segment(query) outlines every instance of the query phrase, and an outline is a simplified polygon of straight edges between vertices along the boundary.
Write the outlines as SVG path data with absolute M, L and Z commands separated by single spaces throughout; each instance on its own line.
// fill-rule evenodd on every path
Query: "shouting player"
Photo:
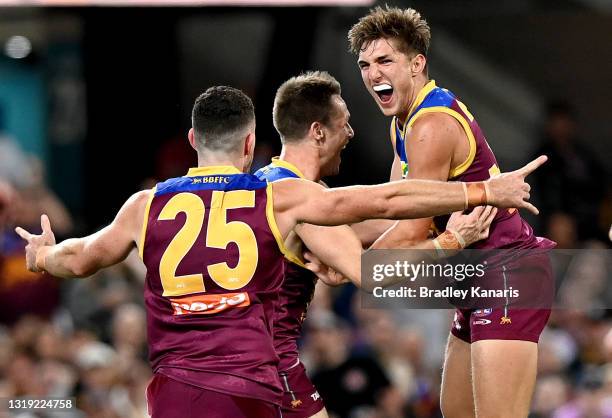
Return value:
M 474 117 L 463 103 L 451 92 L 436 85 L 435 81 L 429 79 L 427 56 L 431 36 L 429 26 L 416 10 L 377 7 L 351 28 L 348 35 L 351 51 L 357 55 L 363 83 L 384 115 L 391 117 L 391 142 L 396 154 L 392 170 L 392 178 L 473 181 L 486 180 L 500 172 L 495 157 Z M 505 305 L 499 309 L 457 310 L 446 352 L 441 394 L 441 406 L 445 417 L 527 417 L 536 374 L 537 342 L 550 314 L 549 309 L 513 310 Z M 555 243 L 534 236 L 533 231 L 515 209 L 499 210 L 492 225 L 489 238 L 473 245 L 479 249 L 519 249 L 552 248 Z M 444 218 L 426 218 L 396 223 L 385 235 L 387 240 L 396 240 L 397 245 L 418 242 L 426 238 L 430 229 L 444 230 Z M 550 280 L 550 265 L 535 259 L 534 283 Z M 490 276 L 516 277 L 518 265 L 504 265 L 502 270 L 488 272 Z M 384 231 L 388 223 L 378 223 L 378 233 Z M 485 322 L 476 318 L 487 315 Z
M 541 158 L 526 168 L 486 182 L 452 184 L 424 181 L 398 182 L 375 186 L 329 189 L 312 182 L 296 178 L 270 185 L 247 173 L 252 161 L 255 143 L 255 117 L 252 102 L 243 92 L 230 87 L 212 87 L 196 99 L 188 141 L 198 154 L 198 167 L 190 169 L 186 176 L 167 180 L 152 189 L 135 193 L 122 207 L 111 224 L 93 235 L 56 244 L 47 215 L 41 217 L 42 235 L 33 235 L 19 227 L 15 231 L 28 242 L 26 249 L 27 268 L 33 271 L 46 271 L 57 277 L 86 277 L 100 269 L 121 262 L 136 246 L 147 269 L 144 294 L 146 307 L 149 356 L 155 375 L 147 390 L 148 404 L 153 418 L 175 418 L 278 417 L 282 391 L 277 369 L 278 358 L 272 342 L 272 314 L 283 277 L 284 240 L 297 224 L 305 222 L 322 225 L 338 225 L 370 218 L 398 218 L 432 216 L 487 203 L 502 207 L 534 207 L 527 202 L 529 188 L 523 178 L 546 159 Z
M 284 391 L 282 413 L 284 418 L 327 418 L 323 401 L 310 381 L 299 358 L 298 343 L 307 309 L 314 292 L 316 281 L 314 274 L 306 269 L 302 259 L 302 242 L 324 263 L 357 284 L 361 282 L 360 263 L 362 244 L 349 226 L 329 227 L 320 227 L 309 224 L 297 225 L 285 246 L 292 249 L 291 261 L 286 260 L 285 278 L 280 291 L 278 306 L 274 315 L 274 344 L 279 357 L 279 373 Z M 319 182 L 321 178 L 338 174 L 342 151 L 353 137 L 354 133 L 349 123 L 350 114 L 341 96 L 341 86 L 329 73 L 316 71 L 306 73 L 290 79 L 281 85 L 276 94 L 273 112 L 273 120 L 283 145 L 280 157 L 273 158 L 271 163 L 254 174 L 261 179 L 271 182 L 294 178 L 299 178 Z M 479 207 L 469 215 L 455 215 L 447 228 L 459 235 L 458 240 L 469 244 L 487 236 L 490 223 L 495 212 L 491 208 Z

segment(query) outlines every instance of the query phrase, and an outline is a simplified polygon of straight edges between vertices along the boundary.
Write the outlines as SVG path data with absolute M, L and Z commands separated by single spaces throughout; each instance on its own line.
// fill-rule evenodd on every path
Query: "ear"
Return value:
M 324 142 L 325 138 L 324 129 L 323 131 L 323 126 L 320 122 L 316 121 L 311 124 L 309 128 L 309 136 L 314 139 L 317 144 L 320 144 Z
M 193 149 L 197 151 L 197 147 L 195 141 L 196 141 L 195 138 L 194 129 L 192 128 L 191 127 L 188 133 L 188 139 L 190 144 Z
M 254 154 L 255 142 L 255 135 L 253 132 L 249 132 L 245 140 L 244 144 L 243 155 L 252 155 Z
M 255 133 L 250 131 L 245 139 L 242 158 L 243 158 L 242 168 L 242 172 L 247 173 L 249 172 L 254 159 L 255 137 Z
M 425 69 L 427 61 L 426 57 L 425 56 L 421 54 L 417 54 L 413 59 L 411 65 L 411 69 L 413 73 L 413 75 L 417 75 L 423 73 Z

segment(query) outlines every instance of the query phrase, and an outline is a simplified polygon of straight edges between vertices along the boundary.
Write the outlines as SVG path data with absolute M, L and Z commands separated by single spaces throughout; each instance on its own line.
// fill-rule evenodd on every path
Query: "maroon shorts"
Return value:
M 515 289 L 521 296 L 513 299 L 501 299 L 506 302 L 499 303 L 500 299 L 494 299 L 490 304 L 488 299 L 482 298 L 473 300 L 473 307 L 458 306 L 452 326 L 451 333 L 466 342 L 471 343 L 481 340 L 499 339 L 504 340 L 518 340 L 529 341 L 537 343 L 550 315 L 554 296 L 554 282 L 551 264 L 547 252 L 535 250 L 527 250 L 522 252 L 519 258 L 493 269 L 485 277 L 484 282 L 478 284 L 485 288 L 500 290 L 505 289 Z
M 230 395 L 204 389 L 180 382 L 158 373 L 156 373 L 147 388 L 146 393 L 148 412 L 152 418 L 225 418 L 229 417 L 236 418 L 258 417 L 265 418 L 277 418 L 281 416 L 278 406 L 261 400 Z
M 550 315 L 550 309 L 522 309 L 487 308 L 487 309 L 467 310 L 457 309 L 450 333 L 466 342 L 471 343 L 481 340 L 499 339 L 504 340 L 518 340 L 529 341 L 537 343 Z
M 279 373 L 284 392 L 282 403 L 282 418 L 307 418 L 317 413 L 323 409 L 325 405 L 318 392 L 308 377 L 303 364 L 300 361 L 296 366 Z

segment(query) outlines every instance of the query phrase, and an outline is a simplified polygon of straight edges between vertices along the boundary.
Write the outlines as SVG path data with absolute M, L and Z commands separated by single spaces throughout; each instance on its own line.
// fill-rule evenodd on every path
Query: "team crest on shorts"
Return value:
M 511 318 L 507 316 L 503 316 L 501 319 L 500 324 L 502 325 L 506 324 L 510 324 L 512 323 Z
M 302 405 L 302 401 L 298 399 L 295 399 L 291 401 L 291 404 L 292 408 L 296 408 Z

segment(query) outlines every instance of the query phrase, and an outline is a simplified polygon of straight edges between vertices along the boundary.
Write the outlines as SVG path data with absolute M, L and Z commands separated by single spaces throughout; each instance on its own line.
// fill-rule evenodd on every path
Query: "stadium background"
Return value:
M 341 175 L 326 180 L 332 185 L 369 184 L 386 180 L 392 156 L 387 123 L 362 85 L 355 57 L 347 52 L 346 32 L 368 9 L 364 1 L 352 5 L 317 7 L 0 7 L 0 178 L 14 186 L 13 223 L 36 229 L 40 212 L 48 212 L 60 238 L 90 233 L 108 222 L 132 192 L 159 179 L 182 174 L 196 160 L 186 141 L 191 106 L 196 96 L 210 85 L 227 84 L 243 89 L 254 99 L 257 113 L 258 166 L 281 149 L 270 119 L 275 90 L 286 78 L 308 69 L 327 70 L 341 82 L 357 136 L 343 154 Z M 612 71 L 612 3 L 605 0 L 513 1 L 419 1 L 387 3 L 420 9 L 432 27 L 430 76 L 462 98 L 479 121 L 504 170 L 514 169 L 542 150 L 554 158 L 535 179 L 535 200 L 543 214 L 531 220 L 539 233 L 558 241 L 561 248 L 609 248 L 606 236 L 612 220 L 612 197 L 609 162 L 612 156 L 612 132 L 610 75 Z M 0 385 L 0 396 L 25 395 L 78 396 L 84 416 L 98 417 L 142 417 L 142 394 L 150 374 L 146 361 L 141 289 L 142 273 L 134 259 L 99 274 L 92 280 L 61 282 L 23 272 L 22 250 L 9 222 L 4 224 L 0 244 Z M 331 411 L 342 417 L 438 417 L 439 371 L 451 313 L 439 311 L 362 311 L 352 288 L 319 288 L 309 314 L 302 354 Z M 608 310 L 556 311 L 542 339 L 539 378 L 533 405 L 533 417 L 612 417 L 612 323 Z M 610 269 L 596 270 L 591 260 L 577 263 L 577 274 L 610 282 Z

